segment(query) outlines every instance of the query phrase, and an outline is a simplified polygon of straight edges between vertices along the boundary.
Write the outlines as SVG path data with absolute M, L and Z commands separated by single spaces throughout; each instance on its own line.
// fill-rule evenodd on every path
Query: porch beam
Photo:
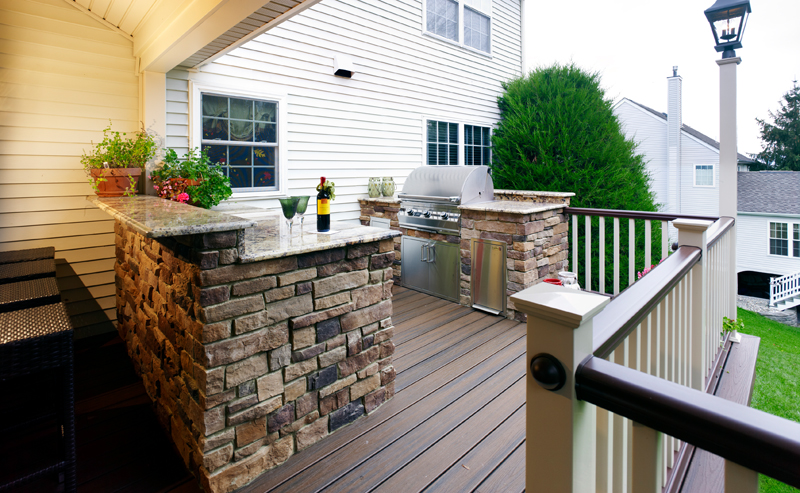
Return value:
M 268 0 L 166 0 L 149 17 L 134 36 L 134 55 L 139 61 L 138 68 L 139 72 L 151 72 L 166 73 L 270 1 Z

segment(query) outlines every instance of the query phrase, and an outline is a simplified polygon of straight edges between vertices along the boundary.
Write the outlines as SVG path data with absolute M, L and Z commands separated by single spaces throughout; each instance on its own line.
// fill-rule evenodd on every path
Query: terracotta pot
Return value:
M 130 187 L 132 181 L 134 190 L 138 191 L 138 181 L 142 172 L 141 168 L 105 168 L 101 169 L 91 169 L 91 175 L 97 186 L 96 195 L 103 197 L 108 197 L 123 196 Z M 96 182 L 99 177 L 105 178 L 105 181 Z

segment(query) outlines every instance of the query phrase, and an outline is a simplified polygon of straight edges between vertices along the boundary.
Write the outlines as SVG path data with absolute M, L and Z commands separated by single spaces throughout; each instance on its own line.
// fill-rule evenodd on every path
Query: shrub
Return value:
M 636 143 L 626 139 L 612 110 L 612 102 L 606 98 L 597 73 L 588 73 L 573 65 L 556 65 L 540 68 L 522 77 L 503 84 L 504 93 L 497 99 L 502 118 L 492 138 L 493 146 L 492 168 L 495 187 L 499 189 L 575 192 L 570 206 L 577 207 L 657 212 L 643 156 L 636 154 Z M 612 243 L 609 239 L 613 222 L 607 220 L 606 285 L 612 286 Z M 644 265 L 644 227 L 637 227 L 637 265 Z M 627 240 L 621 242 L 621 266 L 627 266 Z M 598 288 L 598 264 L 593 262 L 593 290 Z M 653 245 L 660 246 L 660 229 L 653 227 Z M 622 220 L 620 236 L 627 239 L 627 221 Z M 584 228 L 582 220 L 579 232 L 579 247 L 584 245 Z M 595 235 L 592 241 L 595 259 L 598 245 Z M 579 259 L 583 265 L 584 254 L 580 252 Z M 599 227 L 595 217 L 592 228 Z M 580 273 L 586 272 L 581 264 Z

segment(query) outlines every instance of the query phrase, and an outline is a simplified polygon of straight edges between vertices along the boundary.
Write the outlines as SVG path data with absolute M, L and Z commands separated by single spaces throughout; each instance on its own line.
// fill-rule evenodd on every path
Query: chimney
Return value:
M 667 134 L 667 164 L 667 184 L 668 211 L 674 213 L 681 213 L 681 196 L 680 191 L 681 169 L 681 138 L 682 116 L 682 79 L 677 73 L 678 67 L 673 65 L 673 75 L 668 77 Z

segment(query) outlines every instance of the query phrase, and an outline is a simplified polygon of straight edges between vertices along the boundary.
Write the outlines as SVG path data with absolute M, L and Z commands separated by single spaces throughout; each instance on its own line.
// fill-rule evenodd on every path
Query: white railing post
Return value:
M 713 223 L 712 221 L 681 219 L 676 219 L 672 225 L 678 229 L 678 242 L 680 246 L 689 246 L 701 248 L 701 260 L 690 270 L 689 303 L 690 313 L 688 323 L 689 335 L 688 333 L 690 376 L 689 383 L 691 388 L 702 391 L 705 387 L 705 379 L 707 375 L 706 347 L 707 341 L 707 316 L 708 268 L 706 231 Z
M 724 485 L 725 485 L 724 493 L 758 493 L 759 487 L 758 473 L 745 467 L 725 459 Z
M 539 492 L 594 492 L 596 488 L 596 406 L 576 399 L 574 377 L 577 366 L 593 352 L 593 318 L 609 301 L 608 297 L 543 283 L 517 293 L 512 298 L 518 310 L 527 314 L 527 348 L 526 385 L 527 389 L 526 442 L 526 491 L 530 493 Z M 556 390 L 547 390 L 533 376 L 531 363 L 535 355 L 537 368 L 552 370 L 551 375 L 558 375 L 559 364 L 563 371 L 563 378 L 556 379 L 563 385 Z M 537 373 L 540 381 L 546 381 L 541 373 Z

